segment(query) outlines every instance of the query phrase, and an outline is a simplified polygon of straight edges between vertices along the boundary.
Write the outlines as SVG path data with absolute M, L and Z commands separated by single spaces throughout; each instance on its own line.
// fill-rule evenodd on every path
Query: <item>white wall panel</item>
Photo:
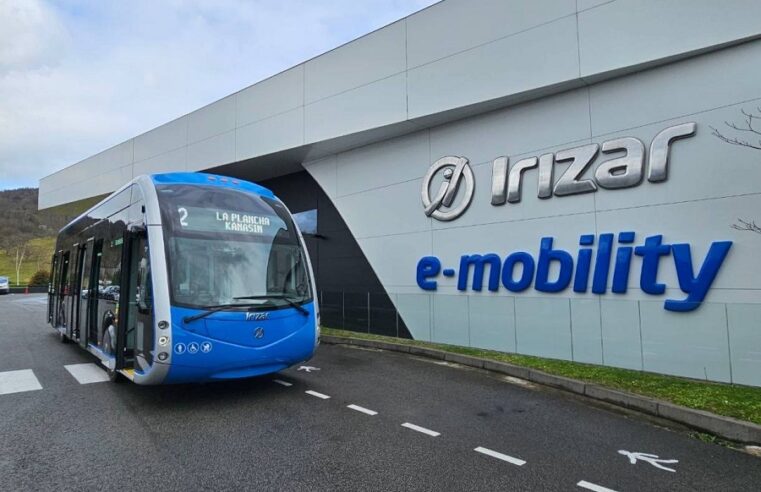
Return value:
M 192 171 L 200 171 L 205 170 L 211 167 L 235 161 L 235 131 L 233 130 L 188 145 L 187 150 L 187 170 Z
M 594 135 L 600 135 L 671 119 L 749 100 L 761 98 L 761 88 L 757 82 L 757 68 L 747 60 L 761 58 L 761 40 L 700 56 L 590 86 L 591 120 Z M 718 120 L 713 126 L 720 126 L 724 120 Z M 721 84 L 714 79 L 720 73 Z
M 575 0 L 544 0 L 540 2 L 520 0 L 451 0 L 436 4 L 421 12 L 414 14 L 407 19 L 408 67 L 414 67 L 456 54 L 460 52 L 536 26 L 575 13 Z
M 236 125 L 236 95 L 231 95 L 215 102 L 189 114 L 188 117 L 188 142 L 193 143 L 234 130 Z
M 337 159 L 335 155 L 331 155 L 320 159 L 306 162 L 302 165 L 316 181 L 327 195 L 331 198 L 335 198 L 337 185 Z
M 600 303 L 599 299 L 591 298 L 593 299 L 570 299 L 571 307 L 572 340 L 573 346 L 573 361 L 595 364 L 602 364 L 602 339 L 601 322 Z
M 761 386 L 761 304 L 736 304 L 732 303 L 727 305 L 728 326 L 732 368 L 733 382 L 739 384 Z
M 237 125 L 242 126 L 252 122 L 257 121 L 303 106 L 304 102 L 304 65 L 299 65 L 235 93 L 237 108 Z
M 504 39 L 492 42 L 420 67 L 409 69 L 408 77 L 409 118 L 414 118 L 511 94 L 515 94 L 578 78 L 579 74 L 575 17 L 567 17 Z
M 581 76 L 587 76 L 654 60 L 662 59 L 681 53 L 697 50 L 731 41 L 761 34 L 761 24 L 757 21 L 761 15 L 761 3 L 755 0 L 734 0 L 731 4 L 709 0 L 680 0 L 660 1 L 618 0 L 578 14 L 581 67 Z
M 515 337 L 515 305 L 514 298 L 508 297 L 484 295 L 486 296 L 470 296 L 468 304 L 469 310 L 470 346 L 505 352 L 516 352 Z
M 380 281 L 387 289 L 394 290 L 401 286 L 418 288 L 416 282 L 416 269 L 417 263 L 420 258 L 431 254 L 431 233 L 427 231 L 417 233 L 399 234 L 388 236 L 358 239 L 358 243 L 371 265 L 377 265 L 375 271 Z
M 405 42 L 405 21 L 399 21 L 308 61 L 305 65 L 305 103 L 309 104 L 327 97 L 377 81 L 402 72 L 406 69 Z
M 400 74 L 320 100 L 305 107 L 305 129 L 306 143 L 311 143 L 399 122 L 406 121 L 406 114 L 405 74 Z
M 412 336 L 416 340 L 431 341 L 432 317 L 432 296 L 428 294 L 404 294 L 400 293 L 394 295 L 396 307 L 401 317 L 404 321 Z
M 430 148 L 428 132 L 423 131 L 339 154 L 337 158 L 337 195 L 341 196 L 358 192 L 390 185 L 419 178 L 425 173 L 430 165 Z
M 421 180 L 417 180 L 398 184 L 383 188 L 371 190 L 335 199 L 334 203 L 354 235 L 357 239 L 393 234 L 400 234 L 430 230 L 430 219 L 422 213 L 409 213 L 420 208 L 420 194 Z
M 433 313 L 432 342 L 463 346 L 469 346 L 468 296 L 446 295 L 437 295 L 432 297 L 433 305 Z
M 517 344 L 517 353 L 551 358 L 571 360 L 571 334 L 569 304 L 567 299 L 544 297 L 515 297 Z
M 611 300 L 605 297 L 601 302 L 601 319 L 603 343 L 603 360 L 605 365 L 630 369 L 643 370 L 642 359 L 640 321 L 638 301 L 616 300 Z
M 186 158 L 187 148 L 183 147 L 157 156 L 152 158 L 135 163 L 133 167 L 133 173 L 135 177 L 144 174 L 151 174 L 169 172 L 180 172 L 186 170 Z
M 134 138 L 134 161 L 137 162 L 180 148 L 187 144 L 188 129 L 188 116 L 183 116 Z
M 303 133 L 304 117 L 303 108 L 298 108 L 281 114 L 237 128 L 236 133 L 236 160 L 244 160 L 248 158 L 269 154 L 278 151 L 303 145 Z
M 664 310 L 661 302 L 640 301 L 644 369 L 648 371 L 714 381 L 730 382 L 730 365 L 728 340 L 726 328 L 727 324 L 724 304 L 714 303 L 705 303 L 695 311 L 688 313 L 677 313 Z

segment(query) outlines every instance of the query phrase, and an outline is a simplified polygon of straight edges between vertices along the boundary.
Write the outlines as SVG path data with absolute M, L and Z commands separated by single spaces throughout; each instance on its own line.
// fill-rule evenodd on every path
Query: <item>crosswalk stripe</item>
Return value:
M 64 368 L 81 384 L 88 384 L 108 381 L 109 379 L 107 373 L 102 369 L 93 363 L 83 363 L 81 364 L 75 364 L 65 365 Z
M 26 369 L 24 370 L 17 370 L 0 372 L 0 395 L 30 391 L 41 390 L 42 387 L 32 369 Z

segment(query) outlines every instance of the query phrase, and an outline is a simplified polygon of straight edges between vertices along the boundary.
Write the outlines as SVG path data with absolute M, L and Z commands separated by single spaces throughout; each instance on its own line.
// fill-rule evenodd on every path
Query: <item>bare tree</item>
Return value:
M 746 111 L 743 107 L 740 111 L 744 117 L 743 123 L 739 124 L 733 122 L 725 121 L 725 125 L 735 131 L 741 132 L 747 137 L 743 138 L 736 136 L 729 136 L 722 133 L 716 128 L 711 125 L 712 134 L 721 140 L 727 143 L 756 150 L 761 150 L 761 106 L 757 106 L 755 110 L 756 114 Z M 761 227 L 753 220 L 747 220 L 738 218 L 736 223 L 731 225 L 733 229 L 753 232 L 761 234 Z

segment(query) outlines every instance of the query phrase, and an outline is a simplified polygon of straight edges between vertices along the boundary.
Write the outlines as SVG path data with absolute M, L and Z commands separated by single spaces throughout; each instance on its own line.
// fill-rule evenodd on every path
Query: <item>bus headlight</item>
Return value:
M 169 340 L 170 339 L 166 336 L 161 336 L 158 341 L 160 346 L 165 346 L 168 344 Z
M 168 354 L 165 352 L 160 352 L 158 355 L 158 359 L 161 361 L 166 361 L 168 357 Z
M 165 329 L 169 327 L 169 323 L 167 321 L 161 320 L 163 321 L 159 321 L 158 326 L 161 329 Z

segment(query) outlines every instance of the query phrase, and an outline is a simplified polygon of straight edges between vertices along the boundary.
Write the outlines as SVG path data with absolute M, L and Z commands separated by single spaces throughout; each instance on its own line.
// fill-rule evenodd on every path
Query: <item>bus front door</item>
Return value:
M 120 325 L 124 330 L 121 334 L 120 345 L 125 348 L 117 353 L 123 354 L 123 361 L 117 361 L 117 367 L 132 368 L 141 372 L 148 369 L 153 363 L 154 341 L 153 322 L 152 287 L 147 234 L 144 229 L 132 230 L 127 234 L 126 263 L 129 267 L 129 271 L 126 281 L 124 302 L 122 306 L 125 310 L 126 317 L 122 319 Z

